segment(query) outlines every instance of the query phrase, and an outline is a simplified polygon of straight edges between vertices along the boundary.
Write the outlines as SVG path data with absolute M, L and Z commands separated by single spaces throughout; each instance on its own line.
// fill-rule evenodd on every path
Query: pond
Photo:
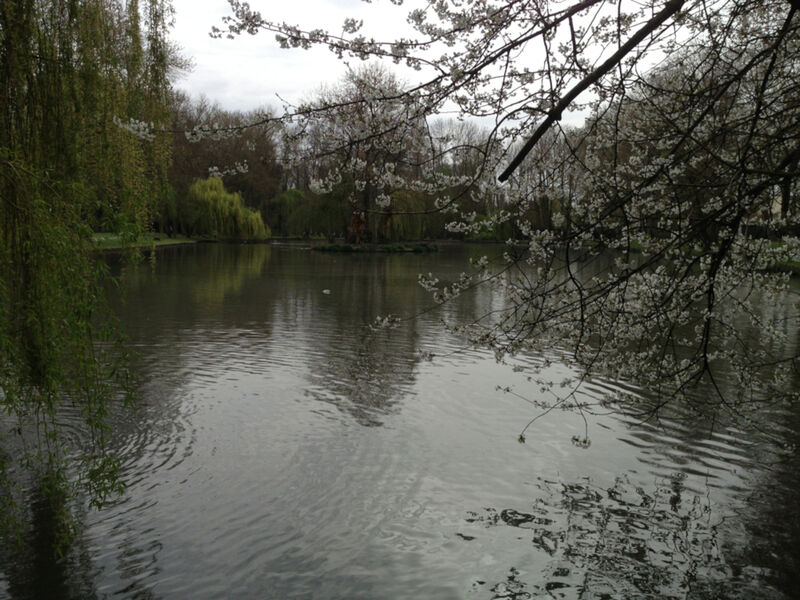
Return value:
M 657 422 L 641 422 L 613 410 L 589 420 L 590 447 L 576 447 L 571 438 L 585 431 L 580 415 L 554 412 L 532 425 L 521 445 L 518 434 L 538 409 L 496 387 L 502 385 L 533 398 L 538 393 L 527 377 L 539 357 L 517 357 L 508 365 L 498 364 L 490 352 L 472 349 L 442 327 L 441 320 L 468 320 L 499 301 L 491 290 L 480 288 L 438 308 L 416 282 L 420 272 L 456 277 L 471 256 L 502 253 L 504 247 L 446 246 L 434 255 L 331 255 L 289 245 L 202 245 L 161 250 L 155 264 L 127 270 L 125 303 L 114 302 L 130 345 L 137 351 L 138 398 L 133 408 L 113 415 L 113 448 L 123 459 L 124 494 L 99 511 L 85 510 L 75 543 L 61 561 L 52 561 L 45 550 L 5 554 L 0 569 L 0 596 L 17 599 L 380 598 L 793 598 L 800 587 L 800 466 L 794 446 L 800 436 L 800 414 L 776 408 L 763 414 L 752 431 L 718 419 L 704 422 L 672 405 Z M 646 390 L 597 379 L 584 392 L 599 398 L 620 388 L 647 397 Z M 367 324 L 388 313 L 407 318 L 397 328 L 372 332 Z

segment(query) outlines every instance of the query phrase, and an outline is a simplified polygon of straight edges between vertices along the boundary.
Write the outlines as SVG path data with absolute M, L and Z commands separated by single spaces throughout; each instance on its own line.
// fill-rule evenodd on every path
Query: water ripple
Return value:
M 698 414 L 671 404 L 647 422 L 613 404 L 590 415 L 554 411 L 527 428 L 525 445 L 518 442 L 520 431 L 542 410 L 521 399 L 551 401 L 528 376 L 545 362 L 542 356 L 514 357 L 510 365 L 498 364 L 491 353 L 466 347 L 463 340 L 440 329 L 440 317 L 462 320 L 497 301 L 488 290 L 469 295 L 388 331 L 372 332 L 365 325 L 381 314 L 417 315 L 431 306 L 416 284 L 417 273 L 444 269 L 456 278 L 467 253 L 484 253 L 486 249 L 466 247 L 428 257 L 380 256 L 324 256 L 290 247 L 244 248 L 211 245 L 165 253 L 152 272 L 130 274 L 128 303 L 117 308 L 138 355 L 139 395 L 132 407 L 112 410 L 111 451 L 120 457 L 126 491 L 100 511 L 89 511 L 66 563 L 71 573 L 52 598 L 438 598 L 663 598 L 678 597 L 787 598 L 795 570 L 797 459 L 789 451 L 800 427 L 791 412 L 763 410 L 764 434 L 741 431 L 720 416 Z M 648 392 L 627 382 L 588 380 L 579 393 L 590 402 L 627 393 L 648 403 Z M 29 581 L 37 563 L 18 560 L 0 568 L 0 596 L 15 586 L 7 571 Z M 74 406 L 64 413 L 64 434 L 80 449 L 86 435 Z M 556 380 L 570 373 L 553 352 L 547 374 Z M 572 444 L 587 428 L 592 443 L 587 449 Z M 422 361 L 420 349 L 437 355 L 433 362 Z M 12 591 L 15 600 L 37 597 Z M 509 385 L 518 397 L 496 390 Z

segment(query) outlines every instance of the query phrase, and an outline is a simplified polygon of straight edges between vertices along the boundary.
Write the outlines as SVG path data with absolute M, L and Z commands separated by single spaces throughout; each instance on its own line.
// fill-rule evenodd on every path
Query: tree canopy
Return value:
M 478 271 L 452 283 L 420 277 L 440 302 L 481 281 L 504 288 L 505 307 L 472 324 L 457 324 L 475 344 L 491 347 L 501 357 L 520 352 L 554 352 L 573 369 L 574 376 L 558 383 L 538 374 L 531 378 L 557 398 L 541 406 L 589 410 L 576 393 L 582 383 L 596 374 L 642 382 L 667 401 L 680 397 L 700 405 L 713 404 L 744 418 L 764 402 L 796 399 L 797 350 L 785 327 L 787 315 L 776 308 L 786 301 L 788 275 L 773 270 L 798 259 L 796 211 L 800 153 L 800 20 L 797 0 L 679 0 L 638 2 L 510 0 L 505 1 L 425 2 L 411 8 L 406 19 L 416 34 L 396 40 L 377 40 L 361 32 L 365 24 L 352 18 L 331 32 L 268 20 L 245 2 L 230 0 L 232 13 L 214 33 L 218 36 L 271 32 L 286 49 L 322 46 L 345 60 L 379 60 L 401 65 L 414 75 L 410 83 L 366 95 L 328 96 L 315 105 L 286 106 L 285 123 L 322 113 L 379 114 L 384 118 L 338 140 L 340 152 L 377 147 L 410 123 L 420 123 L 420 137 L 406 136 L 416 169 L 391 182 L 396 189 L 419 190 L 437 196 L 435 209 L 454 214 L 450 230 L 473 233 L 509 222 L 517 234 L 500 263 L 480 262 Z M 445 112 L 488 125 L 485 137 L 465 144 L 434 135 L 433 123 Z M 441 167 L 465 149 L 480 159 L 457 179 Z M 495 198 L 492 217 L 479 219 L 469 205 L 476 195 Z M 354 176 L 353 190 L 376 188 L 385 176 L 374 170 Z M 366 209 L 377 214 L 391 208 L 391 197 L 377 195 Z M 710 383 L 717 397 L 698 399 L 691 394 L 699 382 Z M 583 126 L 567 126 L 565 116 L 585 114 Z M 736 385 L 723 386 L 720 373 L 731 372 Z M 326 180 L 341 182 L 341 172 L 329 172 Z

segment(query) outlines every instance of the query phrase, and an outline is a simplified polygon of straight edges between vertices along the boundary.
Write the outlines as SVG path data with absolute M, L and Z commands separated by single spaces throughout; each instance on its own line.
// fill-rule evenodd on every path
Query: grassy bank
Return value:
M 132 247 L 147 249 L 152 247 L 191 244 L 196 243 L 196 240 L 180 235 L 169 237 L 163 234 L 146 234 L 140 237 L 133 243 L 123 240 L 121 234 L 111 233 L 96 233 L 92 236 L 97 249 L 102 250 L 119 250 Z

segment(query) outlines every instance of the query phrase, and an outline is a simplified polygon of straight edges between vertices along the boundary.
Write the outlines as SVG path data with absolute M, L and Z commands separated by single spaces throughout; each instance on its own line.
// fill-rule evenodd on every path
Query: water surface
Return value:
M 289 245 L 202 245 L 163 250 L 155 263 L 126 271 L 126 302 L 114 302 L 137 358 L 139 397 L 134 408 L 115 412 L 113 448 L 123 459 L 124 494 L 102 510 L 85 512 L 77 539 L 65 558 L 55 563 L 38 554 L 6 554 L 0 567 L 0 594 L 13 598 L 194 598 L 792 598 L 797 590 L 800 474 L 796 451 L 800 416 L 777 408 L 761 417 L 760 432 L 745 431 L 723 420 L 705 421 L 672 406 L 654 422 L 642 422 L 613 411 L 590 420 L 591 447 L 577 448 L 570 439 L 585 432 L 580 415 L 552 413 L 529 429 L 525 445 L 516 438 L 537 409 L 496 389 L 501 384 L 534 399 L 539 391 L 526 378 L 538 357 L 518 357 L 512 365 L 498 365 L 490 353 L 469 348 L 442 328 L 440 320 L 469 320 L 501 300 L 482 288 L 438 309 L 416 282 L 420 271 L 455 277 L 470 255 L 502 253 L 502 247 L 446 247 L 435 255 L 329 255 Z M 410 318 L 394 329 L 375 332 L 366 326 L 378 316 L 391 313 Z M 598 398 L 624 384 L 595 381 L 584 392 Z M 626 389 L 646 397 L 648 393 L 626 384 Z

